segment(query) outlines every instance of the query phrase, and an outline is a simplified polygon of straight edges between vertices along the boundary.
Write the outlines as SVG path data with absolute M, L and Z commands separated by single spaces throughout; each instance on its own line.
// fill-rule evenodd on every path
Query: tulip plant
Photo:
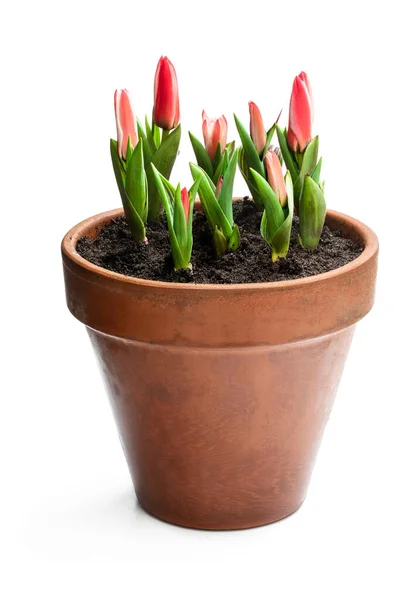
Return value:
M 144 234 L 140 233 L 132 216 L 132 198 L 127 205 L 125 182 L 127 165 L 126 160 L 127 145 L 129 136 L 132 147 L 137 145 L 139 137 L 142 143 L 143 163 L 147 188 L 146 213 L 143 225 L 140 229 L 142 232 L 148 216 L 151 221 L 159 217 L 162 204 L 151 167 L 152 162 L 162 174 L 169 179 L 178 153 L 181 135 L 180 120 L 180 111 L 177 79 L 175 69 L 167 57 L 161 57 L 156 70 L 154 85 L 154 103 L 152 125 L 145 117 L 145 128 L 140 121 L 135 119 L 129 95 L 128 90 L 116 91 L 115 96 L 115 110 L 117 129 L 117 141 L 111 140 L 111 153 L 114 170 L 128 222 L 132 223 L 131 230 L 135 239 L 144 239 Z
M 203 110 L 203 128 L 204 146 L 191 132 L 189 134 L 197 162 L 189 164 L 194 182 L 190 189 L 173 186 L 169 180 L 179 147 L 181 132 L 178 87 L 175 69 L 167 57 L 161 57 L 157 67 L 154 86 L 154 106 L 151 124 L 146 116 L 144 127 L 135 117 L 129 93 L 125 90 L 116 90 L 114 98 L 117 138 L 110 143 L 112 162 L 126 218 L 135 241 L 146 241 L 146 224 L 148 219 L 156 219 L 165 211 L 171 249 L 175 270 L 190 268 L 193 241 L 192 221 L 195 198 L 198 193 L 209 226 L 216 255 L 237 250 L 240 244 L 240 231 L 233 218 L 232 200 L 234 179 L 238 164 L 258 209 L 262 212 L 260 230 L 262 236 L 270 247 L 273 261 L 284 258 L 289 248 L 294 212 L 299 216 L 299 242 L 306 248 L 314 250 L 318 245 L 325 219 L 326 209 L 323 184 L 320 180 L 322 159 L 318 157 L 318 137 L 312 137 L 313 104 L 311 88 L 307 75 L 303 72 L 294 79 L 290 103 L 288 128 L 283 130 L 278 126 L 278 120 L 266 131 L 260 110 L 254 102 L 249 102 L 250 126 L 248 131 L 235 114 L 234 116 L 242 145 L 237 151 L 233 142 L 227 143 L 228 124 L 225 115 L 211 120 Z M 276 131 L 280 148 L 270 145 Z M 283 160 L 288 170 L 284 176 L 282 169 Z
M 191 269 L 190 261 L 193 243 L 192 230 L 193 209 L 195 199 L 198 189 L 200 183 L 201 175 L 197 178 L 189 191 L 184 187 L 182 191 L 179 183 L 176 190 L 167 179 L 152 165 L 152 169 L 156 184 L 163 203 L 167 220 L 171 250 L 174 263 L 176 270 L 189 268 Z
M 264 160 L 274 134 L 276 123 L 266 132 L 260 110 L 254 102 L 249 102 L 250 122 L 250 135 L 236 115 L 234 116 L 239 135 L 241 139 L 242 145 L 239 151 L 239 168 L 247 184 L 255 202 L 261 210 L 264 206 L 264 202 L 255 183 L 251 170 L 255 171 L 261 176 L 266 178 L 266 170 Z
M 192 163 L 190 166 L 193 178 L 196 179 L 200 176 L 199 195 L 204 212 L 209 224 L 215 249 L 218 256 L 229 250 L 235 250 L 239 247 L 240 241 L 240 234 L 238 226 L 234 223 L 232 202 L 234 178 L 237 166 L 238 152 L 235 150 L 230 159 L 225 155 L 228 162 L 225 170 L 225 174 L 221 176 L 216 186 L 207 173 L 200 167 Z
M 292 178 L 294 185 L 294 205 L 299 216 L 300 236 L 300 241 L 304 247 L 314 250 L 318 245 L 325 220 L 326 206 L 324 195 L 324 184 L 320 182 L 322 158 L 318 158 L 319 137 L 312 138 L 313 104 L 313 98 L 310 83 L 306 73 L 302 72 L 294 78 L 289 111 L 289 124 L 288 129 L 283 130 L 276 124 L 276 130 L 283 158 Z
M 235 142 L 231 142 L 227 143 L 227 136 L 228 126 L 226 117 L 223 115 L 218 118 L 210 118 L 203 109 L 202 116 L 203 121 L 202 128 L 204 141 L 204 145 L 189 131 L 189 135 L 198 165 L 204 170 L 216 186 L 219 180 L 224 174 L 230 159 L 235 149 Z

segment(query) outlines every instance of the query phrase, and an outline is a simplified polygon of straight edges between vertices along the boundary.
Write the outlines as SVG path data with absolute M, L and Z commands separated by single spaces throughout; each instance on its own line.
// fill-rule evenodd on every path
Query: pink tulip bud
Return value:
M 265 157 L 265 163 L 267 171 L 268 182 L 274 191 L 281 205 L 281 206 L 285 206 L 287 202 L 287 193 L 282 170 L 281 164 L 279 158 L 276 153 L 272 150 L 268 150 Z
M 187 188 L 183 188 L 181 191 L 181 199 L 186 219 L 186 223 L 188 223 L 189 218 L 190 206 L 189 197 L 188 193 Z
M 136 122 L 131 103 L 129 92 L 126 90 L 116 90 L 114 96 L 114 104 L 116 121 L 117 133 L 118 153 L 121 158 L 125 159 L 128 145 L 128 136 L 130 139 L 132 146 L 136 146 L 138 139 L 136 126 Z
M 219 198 L 221 191 L 224 177 L 221 175 L 218 181 L 216 188 L 215 195 L 217 199 Z
M 251 138 L 256 148 L 259 155 L 263 153 L 266 143 L 266 134 L 264 125 L 260 110 L 254 102 L 249 102 L 250 122 L 250 132 Z
M 218 142 L 220 144 L 222 154 L 225 151 L 227 139 L 227 129 L 228 125 L 225 116 L 223 115 L 217 119 L 210 119 L 203 109 L 202 115 L 203 121 L 203 127 L 202 125 L 205 147 L 207 152 L 212 162 L 213 161 L 217 152 Z
M 308 77 L 305 72 L 301 72 L 294 80 L 290 102 L 289 117 L 289 122 L 287 138 L 288 144 L 291 149 L 296 152 L 303 152 L 308 144 L 312 139 L 313 101 L 310 83 Z
M 165 130 L 170 130 L 175 128 L 178 124 L 180 120 L 180 113 L 178 87 L 176 72 L 173 65 L 167 57 L 161 57 L 158 64 L 155 76 L 154 87 L 154 106 L 153 117 L 156 125 Z

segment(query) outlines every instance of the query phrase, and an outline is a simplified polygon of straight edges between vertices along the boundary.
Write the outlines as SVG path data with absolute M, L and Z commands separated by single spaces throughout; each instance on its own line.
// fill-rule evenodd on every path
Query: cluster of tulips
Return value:
M 204 145 L 191 133 L 189 133 L 197 164 L 190 163 L 193 183 L 190 188 L 172 185 L 169 180 L 178 152 L 181 134 L 178 86 L 175 69 L 167 57 L 161 57 L 156 70 L 154 88 L 154 105 L 151 123 L 146 116 L 144 125 L 135 117 L 128 90 L 117 90 L 114 97 L 117 132 L 117 140 L 111 140 L 111 158 L 125 213 L 133 238 L 137 241 L 146 241 L 146 223 L 159 217 L 164 208 L 167 220 L 171 250 L 176 269 L 189 268 L 193 244 L 192 225 L 194 201 L 198 194 L 208 222 L 217 255 L 236 250 L 240 244 L 240 231 L 233 218 L 232 200 L 234 179 L 238 165 L 256 205 L 262 214 L 260 232 L 270 247 L 273 262 L 286 256 L 289 248 L 294 211 L 299 216 L 299 243 L 312 250 L 317 247 L 325 219 L 326 208 L 323 183 L 320 179 L 322 161 L 318 156 L 318 137 L 312 137 L 313 103 L 311 88 L 307 75 L 303 72 L 294 79 L 290 103 L 288 128 L 283 130 L 278 123 L 279 119 L 266 131 L 260 111 L 254 102 L 249 103 L 250 125 L 249 132 L 235 115 L 235 120 L 242 145 L 236 150 L 234 142 L 227 142 L 228 127 L 225 115 L 213 120 L 203 111 L 203 129 Z M 279 148 L 271 145 L 274 134 L 278 137 Z M 282 169 L 283 161 L 288 169 L 284 176 Z

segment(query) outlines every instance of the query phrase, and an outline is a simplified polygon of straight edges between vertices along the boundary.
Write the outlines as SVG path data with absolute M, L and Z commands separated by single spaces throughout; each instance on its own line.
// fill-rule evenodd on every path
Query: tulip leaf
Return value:
M 269 147 L 271 143 L 273 136 L 275 132 L 276 127 L 276 123 L 274 123 L 271 128 L 267 131 L 266 136 L 266 144 L 264 154 L 265 154 Z
M 273 237 L 286 218 L 278 198 L 269 183 L 261 176 L 258 173 L 251 169 L 255 184 L 263 200 L 266 215 L 267 225 L 266 227 L 267 241 L 271 244 Z
M 312 174 L 312 178 L 318 185 L 320 182 L 320 178 L 322 166 L 322 157 L 321 157 L 318 162 Z
M 193 179 L 197 179 L 200 173 L 202 174 L 198 190 L 202 206 L 212 232 L 214 232 L 216 227 L 220 228 L 227 239 L 232 235 L 232 227 L 225 215 L 215 196 L 215 188 L 213 191 L 212 184 L 208 177 L 202 169 L 191 162 L 190 166 L 193 178 Z
M 117 141 L 110 139 L 110 150 L 113 167 L 125 214 L 132 236 L 135 241 L 143 241 L 146 237 L 145 224 L 136 210 L 129 197 L 125 189 L 125 183 L 121 172 L 120 163 L 118 152 Z
M 242 144 L 244 153 L 244 157 L 249 169 L 252 169 L 256 172 L 263 177 L 265 177 L 265 170 L 262 161 L 261 161 L 257 150 L 249 134 L 245 128 L 235 114 L 234 116 L 239 135 L 241 139 Z
M 234 224 L 231 237 L 229 238 L 228 247 L 229 250 L 236 251 L 238 248 L 240 244 L 240 234 L 239 227 L 235 224 Z
M 212 234 L 214 246 L 218 257 L 225 253 L 228 247 L 228 242 L 225 236 L 221 230 L 216 226 L 215 227 Z
M 213 171 L 217 168 L 222 158 L 222 151 L 220 142 L 218 142 L 218 143 L 214 159 L 212 162 L 213 167 Z
M 224 175 L 229 163 L 229 153 L 226 149 L 222 157 L 219 164 L 216 169 L 213 178 L 212 176 L 212 180 L 215 186 L 217 185 L 221 175 Z
M 143 153 L 143 146 L 142 139 L 140 139 L 127 162 L 125 187 L 127 195 L 144 222 L 147 220 L 148 204 L 148 199 L 147 180 L 144 168 Z
M 294 185 L 294 199 L 297 212 L 299 209 L 299 204 L 305 177 L 308 175 L 312 175 L 317 166 L 318 156 L 318 152 L 319 140 L 317 135 L 308 145 L 305 151 L 302 155 L 301 166 L 299 175 Z
M 299 221 L 301 242 L 304 247 L 314 250 L 318 245 L 325 220 L 326 210 L 326 204 L 323 192 L 320 187 L 310 176 L 306 174 L 299 204 Z
M 260 226 L 260 231 L 262 236 L 268 244 L 267 227 L 267 220 L 266 211 L 264 210 L 261 221 Z
M 287 143 L 287 139 L 285 133 L 276 123 L 275 127 L 283 159 L 287 168 L 291 175 L 293 183 L 298 179 L 299 172 L 298 168 L 293 160 L 291 152 Z
M 186 252 L 185 257 L 187 257 L 188 264 L 190 261 L 192 251 L 193 241 L 192 229 L 194 204 L 196 198 L 202 175 L 200 173 L 189 190 L 188 194 L 189 198 L 189 214 L 187 226 L 187 235 Z
M 257 150 L 249 134 L 236 115 L 234 115 L 236 124 L 242 144 L 242 150 L 239 156 L 239 167 L 247 184 L 255 202 L 258 208 L 263 208 L 263 204 L 254 182 L 251 170 L 253 170 L 263 177 L 265 178 L 265 170 L 263 162 L 261 161 Z
M 159 127 L 154 123 L 154 119 L 152 122 L 152 132 L 154 141 L 157 148 L 160 146 L 161 140 L 161 131 Z
M 254 184 L 250 179 L 248 166 L 245 160 L 243 147 L 238 148 L 238 162 L 240 171 L 242 175 L 245 180 L 248 187 L 251 195 L 258 209 L 264 209 L 262 198 Z
M 165 183 L 161 178 L 160 174 L 153 164 L 151 164 L 150 168 L 154 178 L 155 185 L 156 185 L 163 203 L 167 220 L 171 251 L 175 267 L 176 270 L 188 268 L 190 259 L 190 254 L 188 258 L 186 251 L 184 254 L 174 228 L 174 207 L 172 206 L 170 197 L 165 188 Z
M 169 179 L 174 164 L 178 153 L 181 134 L 181 127 L 179 124 L 162 142 L 158 149 L 153 156 L 151 161 L 159 172 L 166 178 Z M 159 217 L 161 200 L 158 189 L 155 182 L 153 170 L 147 166 L 146 171 L 148 182 L 149 204 L 149 219 L 153 220 Z
M 153 137 L 153 132 L 149 122 L 148 119 L 147 114 L 145 117 L 145 123 L 146 135 L 148 143 L 153 155 L 157 151 L 157 147 Z
M 238 153 L 239 152 L 235 151 L 232 157 L 224 174 L 221 191 L 218 200 L 218 202 L 224 214 L 229 222 L 232 227 L 233 225 L 233 210 L 232 205 L 233 187 L 236 170 L 237 167 Z M 227 152 L 226 155 L 227 158 Z
M 174 208 L 173 213 L 174 217 L 174 221 L 173 223 L 174 229 L 180 248 L 184 248 L 186 246 L 187 236 L 187 226 L 185 213 L 181 197 L 181 189 L 179 183 L 175 191 Z
M 235 141 L 230 141 L 232 142 L 228 142 L 226 145 L 225 151 L 228 151 L 228 157 L 230 160 L 235 150 Z
M 287 193 L 287 209 L 288 213 L 283 223 L 282 224 L 273 236 L 271 240 L 272 252 L 272 261 L 274 262 L 279 258 L 286 257 L 289 249 L 293 218 L 294 208 L 294 199 L 292 179 L 289 171 L 287 171 L 285 178 L 285 182 Z
M 206 150 L 199 140 L 189 131 L 189 135 L 196 158 L 197 163 L 209 176 L 209 177 L 213 178 L 213 166 Z
M 144 162 L 146 169 L 152 158 L 154 153 L 153 152 L 151 148 L 147 139 L 146 133 L 139 119 L 137 119 L 137 123 L 138 135 L 140 139 L 141 137 L 143 144 L 143 148 Z

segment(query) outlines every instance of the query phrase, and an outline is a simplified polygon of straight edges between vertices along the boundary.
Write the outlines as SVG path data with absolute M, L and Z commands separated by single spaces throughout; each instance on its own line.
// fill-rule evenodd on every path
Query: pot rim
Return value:
M 353 237 L 360 239 L 364 246 L 364 250 L 357 258 L 342 266 L 324 273 L 297 279 L 291 279 L 275 282 L 219 284 L 189 283 L 178 283 L 144 279 L 125 275 L 100 267 L 83 258 L 76 250 L 76 245 L 79 239 L 85 235 L 85 230 L 92 229 L 100 224 L 117 217 L 123 215 L 123 207 L 99 213 L 83 220 L 70 229 L 63 238 L 61 248 L 64 255 L 77 266 L 98 276 L 103 277 L 109 281 L 118 281 L 125 284 L 176 290 L 223 290 L 247 290 L 252 291 L 269 289 L 274 290 L 294 288 L 299 288 L 316 282 L 334 278 L 357 269 L 369 260 L 377 253 L 379 244 L 376 234 L 367 226 L 356 219 L 345 214 L 332 210 L 327 210 L 327 221 L 339 225 L 344 225 L 346 230 L 353 230 Z

